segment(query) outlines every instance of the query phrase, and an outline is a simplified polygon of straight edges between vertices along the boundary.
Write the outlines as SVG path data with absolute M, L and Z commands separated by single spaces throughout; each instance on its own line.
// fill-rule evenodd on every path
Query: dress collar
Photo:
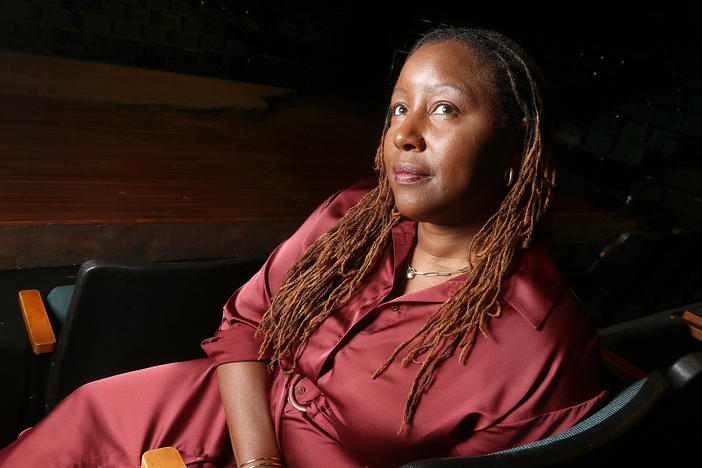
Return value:
M 549 242 L 546 238 L 536 241 L 527 251 L 521 251 L 520 258 L 516 258 L 514 271 L 503 281 L 501 299 L 515 310 L 536 329 L 540 329 L 557 300 L 561 295 L 566 287 L 565 283 L 558 269 L 549 252 Z

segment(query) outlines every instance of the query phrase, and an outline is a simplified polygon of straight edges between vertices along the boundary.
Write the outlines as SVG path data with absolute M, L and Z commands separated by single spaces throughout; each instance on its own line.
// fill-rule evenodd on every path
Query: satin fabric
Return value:
M 397 466 L 415 459 L 454 455 L 477 455 L 527 443 L 564 430 L 595 411 L 607 399 L 601 378 L 597 335 L 582 305 L 562 280 L 542 241 L 516 258 L 515 269 L 502 285 L 502 316 L 492 320 L 462 365 L 453 356 L 436 372 L 432 384 L 422 398 L 411 426 L 398 435 L 404 403 L 419 365 L 394 362 L 377 380 L 370 377 L 401 341 L 412 335 L 471 273 L 458 276 L 440 285 L 388 300 L 395 279 L 404 272 L 416 235 L 416 223 L 404 219 L 392 232 L 392 248 L 388 248 L 371 278 L 365 281 L 349 303 L 324 321 L 307 341 L 294 374 L 275 371 L 270 402 L 279 444 L 290 468 L 313 465 L 345 468 Z M 234 294 L 225 306 L 221 328 L 201 345 L 210 358 L 164 365 L 112 377 L 85 385 L 64 399 L 50 414 L 0 453 L 0 467 L 139 467 L 141 453 L 151 448 L 175 446 L 191 466 L 235 466 L 218 391 L 215 369 L 218 364 L 259 359 L 260 340 L 252 334 L 291 264 L 373 186 L 367 180 L 332 196 L 315 211 L 291 238 L 277 248 L 260 271 Z
M 478 455 L 530 442 L 568 428 L 600 406 L 607 395 L 601 377 L 597 334 L 576 295 L 566 286 L 548 252 L 548 243 L 541 241 L 517 257 L 513 273 L 502 283 L 502 316 L 489 322 L 487 337 L 478 338 L 464 366 L 453 356 L 436 372 L 430 388 L 422 397 L 411 427 L 398 435 L 404 404 L 419 366 L 416 362 L 403 367 L 398 360 L 374 381 L 370 376 L 389 357 L 398 344 L 418 330 L 428 318 L 468 277 L 469 272 L 427 289 L 388 300 L 395 279 L 404 274 L 416 235 L 416 223 L 406 218 L 392 230 L 392 248 L 387 249 L 372 277 L 365 281 L 349 303 L 325 320 L 305 343 L 295 374 L 276 373 L 271 394 L 271 409 L 281 447 L 290 466 L 305 466 L 316 461 L 314 452 L 305 450 L 306 439 L 286 426 L 293 396 L 300 405 L 310 404 L 315 407 L 306 416 L 335 450 L 340 461 L 328 466 L 395 466 L 415 459 L 453 455 Z M 273 253 L 260 272 L 230 298 L 224 309 L 223 322 L 213 338 L 203 341 L 203 347 L 215 364 L 257 359 L 261 340 L 252 334 L 291 264 L 371 188 L 368 182 L 362 182 L 330 198 L 310 216 L 300 229 Z

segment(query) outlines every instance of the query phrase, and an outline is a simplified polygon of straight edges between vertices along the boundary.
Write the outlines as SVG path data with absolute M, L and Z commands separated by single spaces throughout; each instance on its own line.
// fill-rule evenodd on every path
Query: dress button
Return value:
M 297 392 L 299 395 L 303 395 L 305 392 L 306 391 L 305 387 L 298 387 L 297 390 Z
M 399 305 L 395 304 L 394 303 L 391 307 L 391 310 L 396 311 L 400 310 L 399 309 Z

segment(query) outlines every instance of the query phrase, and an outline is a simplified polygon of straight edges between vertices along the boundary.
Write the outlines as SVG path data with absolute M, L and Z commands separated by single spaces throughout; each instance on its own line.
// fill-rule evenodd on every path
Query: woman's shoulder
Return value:
M 550 254 L 550 239 L 543 237 L 534 242 L 528 249 L 519 253 L 510 274 L 504 279 L 502 287 L 502 301 L 517 312 L 536 330 L 540 330 L 553 308 L 569 290 L 558 268 Z
M 303 244 L 310 245 L 318 238 L 330 229 L 345 215 L 348 210 L 359 202 L 365 195 L 376 187 L 378 182 L 376 177 L 370 177 L 361 180 L 346 188 L 335 193 L 329 197 L 314 210 L 303 224 L 300 229 L 305 232 Z
M 599 356 L 597 330 L 590 313 L 564 279 L 550 253 L 550 242 L 547 238 L 534 243 L 532 247 L 522 253 L 515 264 L 512 274 L 503 283 L 502 296 L 503 312 L 512 315 L 510 332 L 519 337 L 521 352 L 529 356 L 538 369 L 540 360 L 544 366 L 551 366 L 554 356 L 559 356 L 559 363 L 573 366 L 585 375 L 592 376 L 596 375 Z M 574 376 L 572 381 L 579 381 Z
M 370 191 L 377 185 L 377 180 L 369 178 L 357 182 L 345 189 L 339 191 L 330 196 L 315 209 L 295 232 L 272 252 L 260 272 L 261 278 L 265 278 L 265 288 L 269 297 L 280 287 L 289 269 L 304 253 L 313 243 L 333 227 L 350 208 L 356 204 Z
M 573 345 L 591 340 L 597 333 L 590 313 L 565 280 L 550 253 L 550 239 L 542 238 L 520 254 L 511 273 L 502 283 L 501 301 L 503 306 L 521 316 L 524 335 L 544 349 Z
M 564 279 L 550 253 L 550 242 L 545 239 L 535 243 L 520 255 L 511 274 L 503 283 L 502 295 L 503 313 L 508 316 L 501 326 L 499 318 L 494 323 L 496 338 L 504 345 L 491 348 L 493 357 L 498 356 L 505 375 L 517 399 L 521 401 L 524 395 L 530 395 L 527 402 L 514 410 L 503 422 L 512 423 L 562 410 L 600 396 L 605 388 L 602 384 L 597 330 L 590 314 Z M 518 375 L 517 380 L 512 380 L 510 375 Z

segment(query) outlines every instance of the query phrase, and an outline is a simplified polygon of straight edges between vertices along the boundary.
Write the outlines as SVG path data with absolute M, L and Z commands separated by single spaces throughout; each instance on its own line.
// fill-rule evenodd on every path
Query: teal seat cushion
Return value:
M 46 299 L 48 312 L 53 313 L 54 316 L 62 326 L 65 322 L 68 309 L 75 286 L 76 285 L 67 285 L 63 286 L 58 286 L 51 290 Z

